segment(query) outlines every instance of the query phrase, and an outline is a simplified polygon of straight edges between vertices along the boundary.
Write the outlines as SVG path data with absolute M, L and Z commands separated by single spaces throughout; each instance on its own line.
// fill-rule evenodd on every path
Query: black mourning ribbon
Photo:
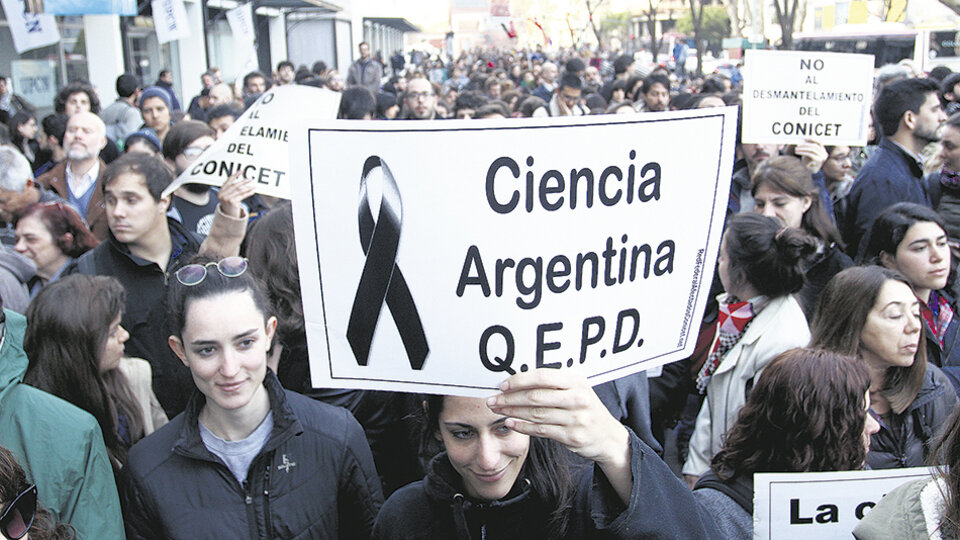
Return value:
M 420 317 L 407 284 L 396 262 L 402 219 L 402 206 L 399 190 L 388 166 L 377 156 L 370 156 L 364 163 L 360 184 L 359 227 L 361 246 L 366 257 L 353 304 L 347 328 L 347 337 L 359 365 L 367 366 L 371 345 L 384 301 L 390 310 L 400 335 L 412 369 L 419 370 L 423 367 L 429 348 Z M 374 221 L 368 197 L 367 177 L 376 167 L 382 170 L 382 193 L 378 220 Z

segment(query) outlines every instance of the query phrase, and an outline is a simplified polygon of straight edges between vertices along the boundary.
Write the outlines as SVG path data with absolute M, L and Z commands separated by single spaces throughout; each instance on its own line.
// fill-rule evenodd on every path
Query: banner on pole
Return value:
M 152 0 L 151 4 L 154 20 L 154 24 L 159 43 L 165 43 L 189 37 L 190 33 L 189 22 L 183 0 Z
M 794 51 L 776 51 L 746 50 L 744 62 L 744 74 L 742 141 L 748 143 L 794 144 L 809 138 L 827 145 L 864 146 L 867 141 L 870 116 L 874 60 L 872 55 Z
M 794 540 L 823 539 L 851 539 L 852 531 L 863 517 L 886 493 L 903 484 L 913 480 L 931 478 L 932 470 L 927 468 L 908 468 L 904 469 L 810 473 L 758 473 L 754 475 L 754 538 L 760 540 L 775 539 Z
M 256 50 L 256 35 L 254 27 L 253 10 L 253 2 L 248 2 L 226 12 L 226 16 L 232 32 L 236 71 L 241 77 L 259 68 Z
M 138 12 L 138 5 L 136 0 L 43 0 L 43 10 L 45 14 L 60 15 L 81 15 L 104 14 L 114 14 L 124 16 L 136 16 Z
M 271 88 L 237 119 L 234 124 L 197 158 L 164 192 L 164 197 L 186 183 L 197 183 L 220 187 L 234 172 L 241 171 L 244 177 L 256 179 L 256 193 L 286 199 L 290 199 L 290 153 L 288 149 L 292 130 L 298 121 L 317 122 L 336 118 L 340 101 L 340 94 L 329 90 L 300 85 L 284 85 Z
M 55 44 L 61 40 L 55 17 L 49 14 L 37 14 L 26 12 L 24 0 L 1 0 L 15 48 L 18 55 L 27 51 Z
M 402 122 L 326 122 L 298 131 L 291 147 L 295 227 L 313 384 L 317 387 L 362 388 L 481 396 L 491 393 L 506 376 L 539 367 L 576 370 L 597 384 L 689 356 L 695 345 L 699 322 L 709 293 L 728 197 L 736 129 L 736 108 L 634 116 L 490 121 Z M 684 140 L 693 153 L 677 148 L 676 140 Z

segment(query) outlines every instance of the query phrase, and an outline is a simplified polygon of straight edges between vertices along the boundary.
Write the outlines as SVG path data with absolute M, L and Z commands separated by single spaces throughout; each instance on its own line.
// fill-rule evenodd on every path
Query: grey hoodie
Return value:
M 5 308 L 20 313 L 24 313 L 30 301 L 27 283 L 36 276 L 36 268 L 32 261 L 6 246 L 0 246 L 0 297 Z

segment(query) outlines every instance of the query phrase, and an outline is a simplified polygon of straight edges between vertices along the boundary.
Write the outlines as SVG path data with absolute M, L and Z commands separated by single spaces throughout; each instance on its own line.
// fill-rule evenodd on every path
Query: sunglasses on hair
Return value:
M 35 484 L 22 491 L 7 507 L 0 516 L 0 532 L 7 540 L 17 540 L 26 535 L 33 523 L 37 506 L 37 488 Z
M 176 271 L 175 275 L 180 284 L 187 286 L 194 286 L 200 284 L 207 277 L 208 267 L 214 266 L 221 275 L 230 278 L 237 277 L 243 274 L 247 268 L 247 259 L 237 256 L 233 256 L 221 260 L 217 262 L 212 262 L 205 264 L 190 264 L 183 267 Z

